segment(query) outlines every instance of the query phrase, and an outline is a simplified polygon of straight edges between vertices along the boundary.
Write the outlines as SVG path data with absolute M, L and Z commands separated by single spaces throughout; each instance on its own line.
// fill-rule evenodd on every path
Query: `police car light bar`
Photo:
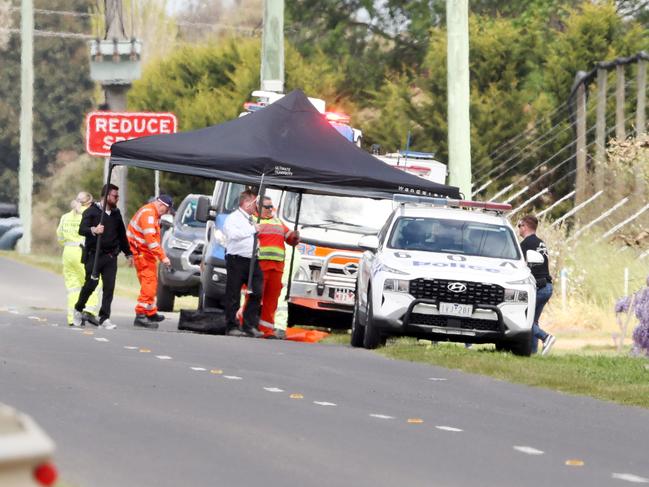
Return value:
M 349 124 L 350 122 L 350 116 L 347 115 L 343 113 L 335 112 L 325 112 L 325 118 L 331 123 Z
M 393 197 L 394 202 L 402 204 L 417 204 L 461 208 L 469 208 L 480 209 L 489 211 L 504 212 L 512 210 L 512 205 L 504 203 L 484 202 L 463 200 L 435 197 L 420 196 L 414 195 L 398 194 Z

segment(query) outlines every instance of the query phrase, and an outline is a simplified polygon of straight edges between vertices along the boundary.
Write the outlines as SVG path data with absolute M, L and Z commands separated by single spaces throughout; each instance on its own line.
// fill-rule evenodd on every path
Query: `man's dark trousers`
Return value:
M 102 279 L 102 304 L 99 313 L 99 321 L 102 322 L 110 317 L 117 272 L 117 257 L 111 254 L 101 253 L 98 260 L 97 273 Z M 79 298 L 75 306 L 76 311 L 83 311 L 87 301 L 98 285 L 99 279 L 95 280 L 91 278 L 94 263 L 95 253 L 88 253 L 85 263 L 85 281 L 80 293 Z
M 251 259 L 249 258 L 228 254 L 226 257 L 226 270 L 227 274 L 226 279 L 225 306 L 226 324 L 228 330 L 239 327 L 236 318 L 236 314 L 240 306 L 241 298 L 241 287 L 248 282 L 249 271 Z M 263 283 L 263 274 L 260 268 L 257 260 L 255 260 L 252 282 L 252 294 L 248 294 L 248 300 L 243 313 L 243 329 L 246 330 L 251 328 L 258 329 Z

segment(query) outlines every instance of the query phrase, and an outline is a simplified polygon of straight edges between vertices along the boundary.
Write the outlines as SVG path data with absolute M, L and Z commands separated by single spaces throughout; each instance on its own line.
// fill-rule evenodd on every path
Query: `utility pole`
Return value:
M 264 0 L 264 6 L 263 21 L 262 44 L 261 81 L 261 90 L 283 93 L 284 89 L 284 0 Z
M 122 0 L 105 0 L 105 32 L 104 39 L 99 39 L 89 42 L 91 60 L 90 65 L 91 79 L 101 82 L 105 92 L 106 103 L 110 111 L 123 112 L 127 110 L 127 94 L 132 82 L 141 76 L 140 59 L 142 43 L 134 38 L 128 39 L 125 29 Z M 113 170 L 111 179 L 120 189 L 120 198 L 118 206 L 123 215 L 126 215 L 127 196 L 127 166 L 116 166 Z M 105 176 L 107 172 L 108 159 L 106 160 Z
M 470 102 L 468 12 L 468 0 L 446 0 L 447 34 L 448 41 L 447 52 L 448 119 L 449 181 L 450 185 L 458 186 L 466 199 L 471 199 L 471 165 L 469 100 Z
M 23 236 L 18 244 L 19 253 L 26 254 L 31 253 L 32 233 L 32 203 L 33 181 L 33 87 L 34 80 L 33 49 L 34 20 L 33 15 L 33 0 L 22 0 L 21 5 L 21 102 L 20 125 L 20 156 L 19 179 L 19 213 L 23 229 Z

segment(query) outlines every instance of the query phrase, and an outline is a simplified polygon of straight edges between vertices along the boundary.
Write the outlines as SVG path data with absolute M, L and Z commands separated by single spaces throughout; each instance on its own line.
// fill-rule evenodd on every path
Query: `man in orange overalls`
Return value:
M 158 314 L 155 302 L 157 289 L 157 263 L 158 259 L 164 266 L 170 266 L 170 261 L 162 249 L 159 220 L 161 216 L 173 211 L 173 199 L 167 195 L 161 195 L 152 202 L 145 205 L 138 210 L 131 220 L 126 233 L 133 256 L 134 264 L 141 287 L 135 309 L 136 315 L 134 322 L 134 326 L 158 329 L 158 322 L 164 320 L 164 316 Z
M 299 233 L 291 231 L 280 219 L 273 215 L 273 203 L 269 197 L 265 197 L 262 204 L 261 218 L 259 224 L 260 228 L 258 234 L 259 249 L 258 256 L 259 264 L 264 276 L 260 322 L 260 329 L 281 339 L 285 338 L 285 331 L 275 328 L 275 313 L 277 309 L 279 297 L 283 286 L 282 279 L 285 257 L 285 242 L 292 246 L 299 244 Z

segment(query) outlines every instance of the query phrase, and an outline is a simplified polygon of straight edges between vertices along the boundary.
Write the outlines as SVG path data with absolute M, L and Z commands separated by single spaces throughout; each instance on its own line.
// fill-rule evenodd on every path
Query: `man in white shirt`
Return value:
M 241 328 L 235 316 L 240 305 L 240 295 L 243 284 L 247 284 L 253 248 L 254 236 L 258 229 L 251 216 L 255 212 L 256 202 L 256 194 L 250 190 L 245 190 L 239 196 L 239 208 L 226 217 L 223 227 L 223 232 L 226 239 L 226 273 L 225 312 L 227 331 L 228 335 L 241 336 L 248 336 L 258 338 L 263 337 L 263 333 L 258 329 L 263 283 L 263 275 L 256 258 L 253 271 L 252 286 L 249 290 L 248 300 L 243 313 L 243 324 Z

